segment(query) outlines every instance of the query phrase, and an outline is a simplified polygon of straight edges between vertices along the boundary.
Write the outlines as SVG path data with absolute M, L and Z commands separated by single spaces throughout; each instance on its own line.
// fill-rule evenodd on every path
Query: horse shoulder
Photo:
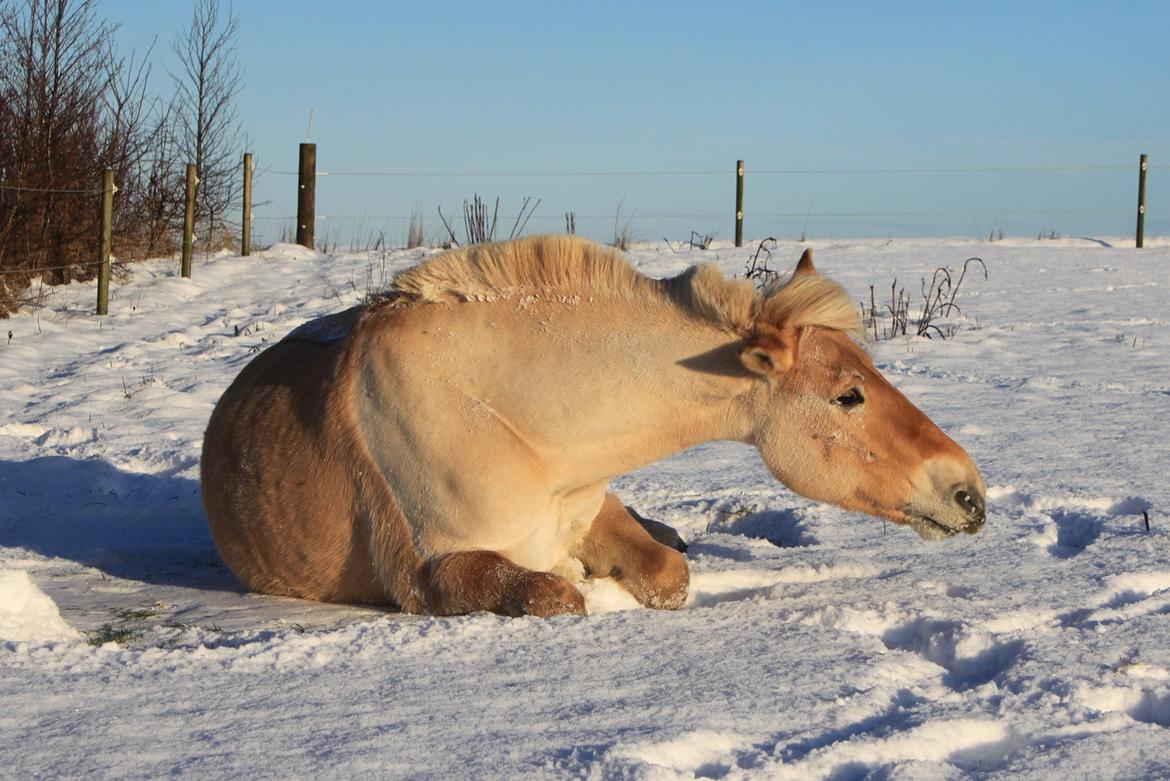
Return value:
M 491 381 L 485 384 L 479 363 L 485 358 L 458 338 L 474 328 L 451 318 L 464 315 L 453 305 L 428 304 L 387 313 L 362 325 L 354 341 L 354 415 L 358 431 L 387 485 L 398 500 L 422 558 L 470 549 L 535 551 L 555 548 L 562 522 L 556 454 L 531 437 L 525 425 L 496 404 Z

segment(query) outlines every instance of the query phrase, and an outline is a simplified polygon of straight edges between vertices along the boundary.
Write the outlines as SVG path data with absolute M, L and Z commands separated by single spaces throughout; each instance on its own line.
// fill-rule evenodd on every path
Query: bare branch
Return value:
M 196 198 L 196 218 L 209 251 L 215 246 L 216 237 L 225 227 L 224 214 L 239 195 L 240 181 L 237 175 L 243 139 L 236 104 L 243 82 L 243 75 L 237 60 L 239 17 L 229 9 L 224 15 L 218 0 L 197 0 L 190 23 L 172 42 L 172 49 L 179 61 L 180 73 L 170 73 L 176 88 L 175 113 L 179 150 L 186 160 L 195 164 L 200 180 Z

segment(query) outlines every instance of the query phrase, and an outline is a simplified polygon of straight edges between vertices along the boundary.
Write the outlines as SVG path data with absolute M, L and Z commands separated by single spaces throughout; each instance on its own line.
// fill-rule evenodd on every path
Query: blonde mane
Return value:
M 789 327 L 819 326 L 859 335 L 863 333 L 856 305 L 839 285 L 819 275 L 801 275 L 776 281 L 760 292 L 747 280 L 725 278 L 713 263 L 693 266 L 674 278 L 655 280 L 640 274 L 619 250 L 569 235 L 545 235 L 454 249 L 396 275 L 390 291 L 418 302 L 492 301 L 536 293 L 568 298 L 584 295 L 632 300 L 664 297 L 688 315 L 741 335 L 749 333 L 760 323 Z
M 795 328 L 813 326 L 842 331 L 859 338 L 863 338 L 864 330 L 857 305 L 840 285 L 818 274 L 798 274 L 790 277 L 779 279 L 765 287 L 761 295 L 759 321 L 779 326 Z
M 391 289 L 427 302 L 460 301 L 490 301 L 532 292 L 585 293 L 633 297 L 644 293 L 653 283 L 633 268 L 618 250 L 568 235 L 542 235 L 516 240 L 467 246 L 445 252 L 424 263 L 405 270 L 395 276 Z

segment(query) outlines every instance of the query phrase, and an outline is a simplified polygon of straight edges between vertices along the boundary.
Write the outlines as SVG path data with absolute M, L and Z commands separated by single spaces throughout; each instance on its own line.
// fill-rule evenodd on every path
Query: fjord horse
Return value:
M 637 273 L 617 250 L 568 236 L 542 236 L 451 250 L 397 275 L 390 290 L 359 307 L 307 323 L 255 358 L 223 394 L 208 423 L 202 454 L 202 492 L 211 532 L 224 560 L 247 587 L 258 592 L 446 615 L 484 610 L 511 615 L 584 613 L 584 597 L 564 575 L 577 560 L 587 574 L 614 577 L 647 607 L 679 608 L 687 598 L 688 567 L 682 554 L 656 542 L 606 488 L 615 476 L 705 441 L 734 440 L 755 445 L 773 476 L 799 494 L 908 525 L 926 539 L 975 532 L 984 524 L 984 482 L 969 456 L 881 376 L 853 337 L 861 332 L 857 309 L 843 289 L 817 273 L 807 252 L 789 279 L 758 291 L 746 281 L 725 279 L 715 267 L 701 264 L 672 279 L 654 280 Z

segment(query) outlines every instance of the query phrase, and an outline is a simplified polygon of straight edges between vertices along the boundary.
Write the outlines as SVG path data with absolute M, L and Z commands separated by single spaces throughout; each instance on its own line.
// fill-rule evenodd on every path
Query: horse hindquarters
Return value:
M 239 375 L 217 404 L 205 436 L 201 469 L 204 505 L 215 544 L 226 563 L 249 590 L 333 602 L 385 604 L 394 602 L 375 570 L 371 552 L 368 514 L 356 476 L 362 474 L 361 451 L 348 438 L 344 404 L 339 404 L 338 372 L 343 351 L 336 345 L 281 342 L 261 354 Z

